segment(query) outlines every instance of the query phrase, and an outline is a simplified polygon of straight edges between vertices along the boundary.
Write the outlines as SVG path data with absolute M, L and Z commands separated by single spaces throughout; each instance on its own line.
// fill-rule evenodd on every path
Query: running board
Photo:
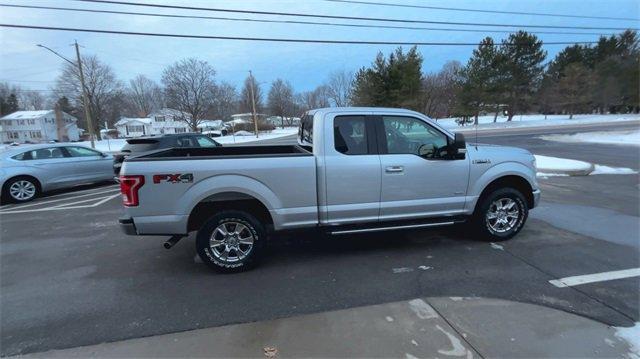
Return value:
M 456 223 L 455 221 L 448 221 L 446 222 L 441 222 L 429 223 L 417 224 L 403 225 L 380 227 L 357 229 L 330 231 L 330 235 L 337 235 L 358 233 L 362 233 L 373 232 L 394 230 L 411 229 L 419 228 L 432 227 L 452 225 Z

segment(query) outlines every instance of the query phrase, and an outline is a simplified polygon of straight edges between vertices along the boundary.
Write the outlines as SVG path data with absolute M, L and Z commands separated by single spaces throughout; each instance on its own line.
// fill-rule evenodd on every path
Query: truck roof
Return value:
M 322 108 L 310 110 L 307 113 L 310 115 L 331 113 L 338 112 L 343 112 L 347 113 L 351 112 L 360 113 L 374 113 L 378 112 L 393 113 L 403 114 L 412 113 L 417 115 L 424 116 L 424 115 L 412 110 L 400 108 L 373 107 L 372 107 L 330 107 L 326 108 Z

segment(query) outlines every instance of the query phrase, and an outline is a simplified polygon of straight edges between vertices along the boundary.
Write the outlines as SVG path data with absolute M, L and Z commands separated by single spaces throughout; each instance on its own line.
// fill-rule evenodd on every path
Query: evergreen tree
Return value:
M 543 62 L 546 56 L 546 51 L 542 49 L 543 42 L 535 36 L 524 31 L 519 31 L 502 41 L 502 47 L 500 51 L 500 58 L 499 69 L 503 76 L 501 82 L 505 89 L 503 96 L 504 103 L 507 107 L 508 115 L 508 121 L 511 121 L 515 114 L 524 112 L 530 108 L 533 102 L 533 97 L 541 82 L 544 69 Z
M 499 104 L 503 85 L 500 71 L 501 55 L 497 50 L 494 41 L 490 36 L 481 41 L 477 49 L 474 50 L 471 58 L 462 72 L 464 80 L 460 93 L 459 103 L 459 111 L 475 118 L 475 123 L 477 124 L 479 113 L 484 110 L 492 109 L 496 109 Z
M 590 98 L 591 80 L 591 75 L 588 69 L 579 63 L 574 63 L 565 67 L 564 74 L 558 83 L 559 95 L 563 105 L 568 111 L 571 119 L 575 113 L 588 104 Z
M 6 114 L 10 114 L 19 110 L 19 105 L 17 97 L 14 93 L 11 93 L 6 100 L 4 111 Z
M 353 91 L 353 101 L 355 105 L 368 106 L 403 107 L 415 110 L 419 109 L 421 100 L 422 56 L 417 52 L 417 48 L 413 47 L 405 54 L 400 46 L 386 59 L 383 54 L 379 53 L 370 68 L 361 68 L 355 75 Z

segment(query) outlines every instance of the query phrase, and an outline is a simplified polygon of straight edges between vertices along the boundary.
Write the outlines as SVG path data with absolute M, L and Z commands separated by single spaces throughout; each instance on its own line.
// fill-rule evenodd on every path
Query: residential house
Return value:
M 165 108 L 154 112 L 143 118 L 121 118 L 115 125 L 120 137 L 124 137 L 128 138 L 155 135 L 182 133 L 191 132 L 189 125 L 184 119 L 189 119 L 190 115 L 177 110 Z
M 52 110 L 43 110 L 39 111 L 17 111 L 0 118 L 0 141 L 4 143 L 11 142 L 17 142 L 22 143 L 29 142 L 34 143 L 56 141 L 62 142 L 73 141 L 78 141 L 80 137 L 80 130 L 77 126 L 77 119 L 65 112 Z

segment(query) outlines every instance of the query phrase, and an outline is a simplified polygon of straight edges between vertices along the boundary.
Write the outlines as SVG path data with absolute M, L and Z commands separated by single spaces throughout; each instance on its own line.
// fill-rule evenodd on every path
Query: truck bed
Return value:
M 198 159 L 199 160 L 211 158 L 211 159 L 228 158 L 250 158 L 273 157 L 287 157 L 312 156 L 312 153 L 300 146 L 296 145 L 276 145 L 272 146 L 237 146 L 204 148 L 175 148 L 165 149 L 149 152 L 136 156 L 131 156 L 125 160 L 129 162 L 143 161 L 182 160 Z

